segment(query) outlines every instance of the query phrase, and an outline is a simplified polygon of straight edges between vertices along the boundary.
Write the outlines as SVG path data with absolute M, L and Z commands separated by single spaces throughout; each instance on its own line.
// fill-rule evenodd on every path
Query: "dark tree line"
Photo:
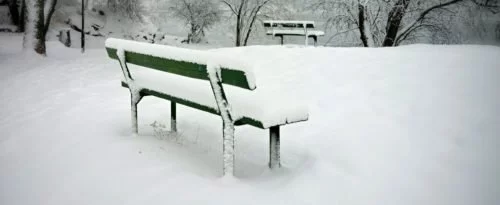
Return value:
M 24 0 L 2 0 L 4 1 L 0 1 L 0 5 L 7 5 L 9 9 L 12 24 L 18 27 L 17 31 L 20 32 L 24 32 L 25 17 L 25 13 L 26 9 Z
M 318 10 L 322 10 L 328 18 L 329 23 L 347 31 L 357 31 L 360 40 L 363 46 L 367 47 L 382 46 L 386 47 L 399 45 L 404 41 L 416 36 L 420 32 L 424 31 L 433 32 L 444 32 L 444 20 L 440 19 L 440 15 L 444 15 L 453 16 L 454 10 L 461 7 L 474 6 L 482 7 L 490 12 L 495 13 L 499 12 L 499 0 L 342 0 L 319 0 L 312 6 Z

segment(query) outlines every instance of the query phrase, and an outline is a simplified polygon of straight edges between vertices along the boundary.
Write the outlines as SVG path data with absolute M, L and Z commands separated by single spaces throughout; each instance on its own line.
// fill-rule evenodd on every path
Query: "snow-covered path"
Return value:
M 219 117 L 183 107 L 178 110 L 179 136 L 160 135 L 149 125 L 156 121 L 168 127 L 169 102 L 147 97 L 139 106 L 140 137 L 130 137 L 129 92 L 119 86 L 120 70 L 116 62 L 107 59 L 104 50 L 90 50 L 83 56 L 76 50 L 69 50 L 52 43 L 49 57 L 44 58 L 8 49 L 19 38 L 0 36 L 0 204 L 121 204 L 395 204 L 465 204 L 495 205 L 500 203 L 500 120 L 500 51 L 499 47 L 417 45 L 391 49 L 309 48 L 266 46 L 212 50 L 225 55 L 250 59 L 262 66 L 285 66 L 305 77 L 297 93 L 309 100 L 310 121 L 282 127 L 282 157 L 284 168 L 276 172 L 268 172 L 268 131 L 245 126 L 236 128 L 236 182 L 221 180 L 221 123 Z

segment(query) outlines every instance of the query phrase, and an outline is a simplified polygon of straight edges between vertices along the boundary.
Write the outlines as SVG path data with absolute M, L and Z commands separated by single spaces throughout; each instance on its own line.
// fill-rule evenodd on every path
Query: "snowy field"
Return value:
M 155 122 L 169 127 L 169 101 L 146 97 L 139 106 L 139 137 L 130 135 L 129 91 L 120 87 L 121 72 L 117 62 L 109 59 L 103 49 L 90 49 L 83 55 L 76 49 L 68 49 L 49 41 L 47 59 L 21 51 L 21 36 L 1 34 L 0 39 L 0 205 L 69 204 L 75 205 L 176 204 L 313 204 L 366 205 L 370 204 L 393 205 L 496 205 L 500 202 L 500 48 L 484 46 L 441 46 L 417 45 L 394 48 L 306 48 L 295 46 L 260 46 L 211 50 L 233 58 L 241 58 L 269 68 L 286 67 L 304 78 L 297 90 L 297 98 L 307 99 L 310 116 L 309 121 L 282 127 L 282 169 L 274 172 L 268 170 L 268 131 L 246 126 L 236 128 L 236 181 L 225 181 L 220 178 L 222 172 L 221 121 L 219 117 L 185 107 L 178 106 L 178 135 L 165 134 L 166 129 L 150 126 Z

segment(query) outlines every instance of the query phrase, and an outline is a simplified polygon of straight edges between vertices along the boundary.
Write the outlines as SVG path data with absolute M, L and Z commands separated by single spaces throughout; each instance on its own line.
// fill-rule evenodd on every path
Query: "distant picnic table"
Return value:
M 309 38 L 313 38 L 315 47 L 316 45 L 318 36 L 323 36 L 325 35 L 324 31 L 314 30 L 309 30 L 315 28 L 315 21 L 287 20 L 268 20 L 263 22 L 265 28 L 272 28 L 265 33 L 268 35 L 277 36 L 281 38 L 281 46 L 284 42 L 284 36 L 305 36 L 305 44 L 307 47 Z

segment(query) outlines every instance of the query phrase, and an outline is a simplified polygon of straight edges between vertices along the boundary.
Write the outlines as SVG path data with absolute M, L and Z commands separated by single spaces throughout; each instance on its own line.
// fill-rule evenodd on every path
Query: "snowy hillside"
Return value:
M 22 36 L 1 34 L 0 39 L 0 165 L 0 204 L 13 205 L 47 204 L 117 205 L 130 204 L 322 204 L 444 205 L 500 205 L 500 137 L 500 91 L 500 47 L 485 46 L 439 46 L 417 45 L 394 48 L 321 48 L 290 46 L 257 46 L 211 50 L 231 58 L 239 58 L 270 69 L 275 67 L 286 68 L 304 79 L 297 88 L 297 98 L 306 99 L 310 113 L 309 121 L 282 127 L 282 169 L 271 173 L 267 167 L 269 138 L 267 131 L 245 126 L 236 128 L 236 181 L 221 181 L 221 122 L 219 117 L 185 107 L 178 106 L 178 135 L 167 134 L 170 113 L 168 101 L 146 97 L 139 106 L 140 137 L 131 137 L 129 91 L 120 87 L 121 70 L 116 62 L 108 59 L 104 49 L 90 49 L 83 55 L 76 49 L 65 48 L 59 42 L 49 42 L 47 58 L 20 51 Z

